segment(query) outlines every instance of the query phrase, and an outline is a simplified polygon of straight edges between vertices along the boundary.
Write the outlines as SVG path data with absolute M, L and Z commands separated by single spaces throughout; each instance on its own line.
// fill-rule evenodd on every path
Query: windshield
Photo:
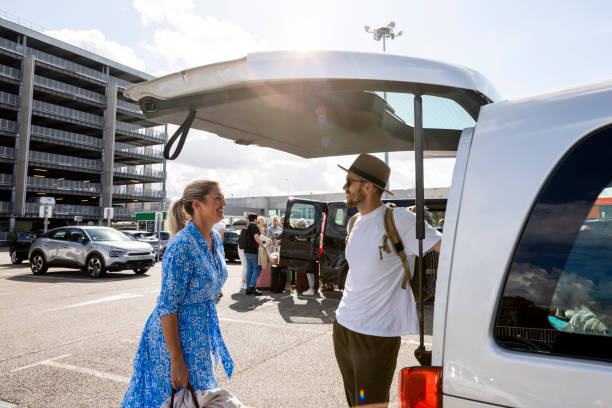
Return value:
M 92 241 L 96 242 L 101 241 L 129 241 L 130 239 L 122 233 L 118 231 L 111 229 L 90 229 L 86 231 L 90 237 Z

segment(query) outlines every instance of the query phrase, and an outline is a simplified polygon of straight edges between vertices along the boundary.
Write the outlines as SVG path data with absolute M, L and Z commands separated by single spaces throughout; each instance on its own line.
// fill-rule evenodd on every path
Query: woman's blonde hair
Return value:
M 193 217 L 193 200 L 206 201 L 206 196 L 212 191 L 214 187 L 218 186 L 218 182 L 206 179 L 198 179 L 187 184 L 183 192 L 182 197 L 172 202 L 168 211 L 168 225 L 172 236 L 185 227 L 190 219 Z
M 265 218 L 263 216 L 259 216 L 258 215 L 257 220 L 258 225 L 260 222 L 264 222 L 265 224 Z

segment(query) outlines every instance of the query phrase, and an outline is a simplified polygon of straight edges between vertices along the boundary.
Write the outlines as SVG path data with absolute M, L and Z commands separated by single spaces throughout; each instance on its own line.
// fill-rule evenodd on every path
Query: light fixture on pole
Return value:
M 395 23 L 396 22 L 392 21 L 386 26 L 372 29 L 367 25 L 364 27 L 366 32 L 373 34 L 374 40 L 379 41 L 382 39 L 383 45 L 383 52 L 386 52 L 386 39 L 394 39 L 402 35 L 404 31 L 399 31 L 398 33 L 394 33 Z M 389 152 L 384 152 L 385 163 L 389 166 Z M 384 96 L 385 102 L 387 99 L 387 94 L 388 93 L 384 92 Z M 388 180 L 386 188 L 388 190 L 390 189 Z

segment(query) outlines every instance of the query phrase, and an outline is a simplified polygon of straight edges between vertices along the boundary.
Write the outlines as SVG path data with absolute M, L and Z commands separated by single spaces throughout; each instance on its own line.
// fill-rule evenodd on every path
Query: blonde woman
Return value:
M 266 234 L 265 222 L 265 218 L 262 216 L 258 216 L 257 219 L 257 225 L 260 231 L 260 236 L 265 236 Z
M 233 362 L 222 338 L 215 306 L 215 301 L 228 275 L 222 241 L 219 234 L 212 230 L 213 225 L 223 219 L 223 213 L 226 203 L 218 183 L 210 180 L 195 180 L 186 186 L 181 198 L 173 202 L 169 210 L 169 224 L 172 236 L 163 258 L 161 291 L 154 310 L 146 323 L 134 362 L 134 372 L 121 406 L 126 407 L 145 407 L 158 408 L 171 394 L 171 390 L 190 385 L 195 390 L 206 390 L 218 388 L 214 375 L 213 354 L 217 365 L 220 358 L 228 378 L 232 376 Z

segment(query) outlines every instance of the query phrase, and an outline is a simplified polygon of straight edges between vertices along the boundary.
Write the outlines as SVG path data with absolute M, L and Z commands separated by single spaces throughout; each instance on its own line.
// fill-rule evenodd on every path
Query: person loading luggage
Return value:
M 390 387 L 396 366 L 400 343 L 400 336 L 418 333 L 418 319 L 414 297 L 408 281 L 418 253 L 418 241 L 416 237 L 416 217 L 404 208 L 390 209 L 381 202 L 383 192 L 391 193 L 385 189 L 391 169 L 381 160 L 371 155 L 361 153 L 348 170 L 340 166 L 347 174 L 345 187 L 347 207 L 357 207 L 359 211 L 349 222 L 345 253 L 349 268 L 342 299 L 337 310 L 333 330 L 334 353 L 343 379 L 346 398 L 349 406 L 379 403 L 388 403 Z M 426 236 L 423 242 L 423 252 L 434 250 L 439 252 L 441 235 L 433 228 L 425 224 Z M 391 245 L 398 235 L 403 246 Z
M 260 229 L 256 223 L 257 221 L 257 214 L 249 214 L 248 219 L 249 223 L 247 229 L 246 245 L 244 250 L 247 263 L 247 273 L 246 280 L 247 285 L 246 294 L 261 295 L 261 293 L 255 286 L 261 270 L 261 268 L 258 263 L 258 250 L 260 246 L 263 248 L 264 244 L 260 236 Z

